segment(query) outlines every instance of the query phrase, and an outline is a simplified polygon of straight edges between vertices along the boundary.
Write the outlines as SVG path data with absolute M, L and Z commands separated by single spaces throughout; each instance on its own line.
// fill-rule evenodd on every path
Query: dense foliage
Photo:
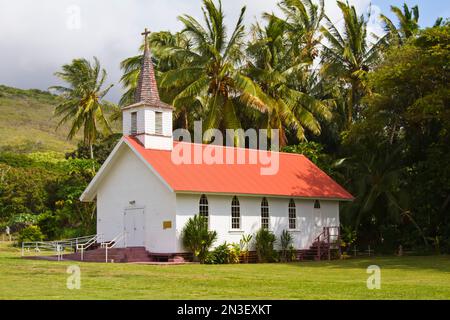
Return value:
M 444 26 L 423 30 L 404 44 L 401 50 L 393 48 L 388 52 L 379 67 L 370 74 L 369 83 L 374 93 L 364 99 L 365 107 L 363 119 L 352 126 L 343 142 L 343 152 L 350 156 L 346 165 L 349 189 L 357 196 L 355 203 L 346 206 L 345 223 L 353 225 L 365 241 L 390 247 L 401 244 L 408 247 L 434 245 L 436 250 L 450 251 L 450 235 L 448 227 L 450 216 L 450 150 L 449 146 L 450 136 L 450 89 L 448 85 L 450 74 L 450 26 Z
M 14 232 L 31 225 L 38 225 L 47 239 L 76 236 L 95 232 L 95 208 L 93 204 L 81 203 L 79 197 L 93 176 L 97 163 L 90 160 L 76 159 L 65 160 L 63 156 L 55 153 L 38 153 L 24 154 L 0 153 L 0 228 L 3 229 L 7 225 L 11 227 L 11 231 Z

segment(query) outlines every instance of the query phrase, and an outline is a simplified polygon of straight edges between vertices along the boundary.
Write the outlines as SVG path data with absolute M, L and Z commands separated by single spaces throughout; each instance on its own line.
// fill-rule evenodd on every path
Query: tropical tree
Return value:
M 60 86 L 52 86 L 50 89 L 56 90 L 64 100 L 55 109 L 55 116 L 62 117 L 58 126 L 71 121 L 71 127 L 68 135 L 68 139 L 73 139 L 78 132 L 83 129 L 83 142 L 90 147 L 90 158 L 94 158 L 93 150 L 92 146 L 96 141 L 100 129 L 109 133 L 112 131 L 110 125 L 105 115 L 105 111 L 111 108 L 111 104 L 103 99 L 113 85 L 103 88 L 107 75 L 106 70 L 101 68 L 99 60 L 94 56 L 94 62 L 92 63 L 85 59 L 74 59 L 71 64 L 64 64 L 61 71 L 54 74 L 68 84 L 68 87 Z
M 387 38 L 390 44 L 395 45 L 403 45 L 406 40 L 413 36 L 417 34 L 419 30 L 419 26 L 418 22 L 419 18 L 419 9 L 417 5 L 410 9 L 405 2 L 403 6 L 403 12 L 399 7 L 395 6 L 391 6 L 390 8 L 397 18 L 399 22 L 399 26 L 397 28 L 395 25 L 387 16 L 381 14 L 380 17 L 384 24 L 385 31 L 387 32 Z
M 341 87 L 347 89 L 346 100 L 346 126 L 349 127 L 352 122 L 360 113 L 360 102 L 363 95 L 367 92 L 366 79 L 368 72 L 378 61 L 380 51 L 382 48 L 382 41 L 378 41 L 374 44 L 370 43 L 367 32 L 367 18 L 363 15 L 358 16 L 355 7 L 340 1 L 336 1 L 343 15 L 344 27 L 342 34 L 326 15 L 327 26 L 321 29 L 326 41 L 323 45 L 322 58 L 322 72 L 326 75 L 336 78 L 341 83 Z
M 182 89 L 174 98 L 172 103 L 176 109 L 189 101 L 200 101 L 202 106 L 202 112 L 200 116 L 206 120 L 205 130 L 211 128 L 218 128 L 222 129 L 231 128 L 235 129 L 241 127 L 236 111 L 237 106 L 253 107 L 262 110 L 266 110 L 266 105 L 261 98 L 263 94 L 259 87 L 248 77 L 242 74 L 238 67 L 243 57 L 242 49 L 245 34 L 243 22 L 245 7 L 241 9 L 238 20 L 230 36 L 227 35 L 221 1 L 217 5 L 211 0 L 203 0 L 204 25 L 191 16 L 187 15 L 180 16 L 179 20 L 185 25 L 182 33 L 186 35 L 193 45 L 191 50 L 172 50 L 187 63 L 187 64 L 167 72 L 162 77 L 160 87 L 167 89 L 176 88 Z
M 320 0 L 317 4 L 311 0 L 282 0 L 278 5 L 285 17 L 277 17 L 277 15 L 265 13 L 263 16 L 270 19 L 276 19 L 284 25 L 285 31 L 288 35 L 291 45 L 297 56 L 303 61 L 312 63 L 318 56 L 321 37 L 320 33 L 321 23 L 325 15 L 324 8 L 324 0 Z
M 268 103 L 266 112 L 256 111 L 259 116 L 255 116 L 258 122 L 258 126 L 267 129 L 279 129 L 280 146 L 287 145 L 286 129 L 293 129 L 299 140 L 306 140 L 305 128 L 315 135 L 320 134 L 321 130 L 318 118 L 329 120 L 331 116 L 332 101 L 320 101 L 303 90 L 305 85 L 304 75 L 308 73 L 307 67 L 312 63 L 307 57 L 306 61 L 299 56 L 296 49 L 289 38 L 285 36 L 287 26 L 282 19 L 272 16 L 267 16 L 269 20 L 267 26 L 263 28 L 258 24 L 253 26 L 253 38 L 247 47 L 248 61 L 246 72 L 249 77 L 261 87 L 265 94 L 264 100 Z

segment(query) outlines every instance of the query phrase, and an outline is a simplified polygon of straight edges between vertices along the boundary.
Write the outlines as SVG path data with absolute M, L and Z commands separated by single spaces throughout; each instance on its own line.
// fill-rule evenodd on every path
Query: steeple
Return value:
M 141 102 L 152 103 L 156 103 L 160 101 L 157 85 L 155 77 L 155 73 L 151 57 L 151 53 L 149 47 L 148 40 L 148 36 L 150 33 L 146 27 L 145 30 L 142 34 L 144 37 L 144 53 L 142 61 L 138 85 L 136 89 L 134 102 L 137 103 Z
M 123 117 L 123 134 L 133 136 L 147 149 L 172 150 L 173 145 L 172 130 L 172 117 L 173 107 L 161 101 L 159 96 L 153 63 L 152 62 L 151 53 L 147 38 L 150 33 L 146 28 L 142 34 L 145 40 L 144 51 L 138 83 L 135 93 L 133 104 L 122 108 Z

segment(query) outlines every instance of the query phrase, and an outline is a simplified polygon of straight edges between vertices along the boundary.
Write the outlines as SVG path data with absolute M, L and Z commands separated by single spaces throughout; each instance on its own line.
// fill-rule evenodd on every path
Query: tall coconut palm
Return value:
M 49 87 L 59 93 L 63 99 L 61 103 L 55 109 L 55 116 L 62 117 L 57 127 L 65 123 L 71 122 L 71 127 L 68 135 L 68 139 L 72 139 L 82 128 L 84 143 L 89 146 L 91 159 L 95 158 L 92 147 L 96 140 L 100 129 L 110 133 L 111 128 L 104 112 L 111 107 L 111 104 L 103 100 L 104 96 L 108 93 L 112 85 L 102 88 L 106 79 L 107 74 L 105 70 L 101 68 L 99 60 L 94 56 L 94 62 L 92 63 L 85 59 L 74 59 L 71 64 L 64 64 L 61 71 L 54 74 L 68 84 L 68 87 L 60 86 Z
M 401 45 L 409 38 L 417 34 L 419 30 L 419 26 L 418 22 L 419 18 L 419 9 L 417 5 L 410 9 L 406 3 L 403 6 L 403 12 L 400 7 L 395 6 L 391 6 L 390 8 L 397 18 L 399 22 L 399 26 L 397 28 L 395 25 L 387 16 L 381 14 L 380 17 L 384 24 L 385 30 L 387 33 L 387 38 L 390 44 L 397 45 Z
M 322 70 L 325 75 L 330 75 L 342 82 L 342 88 L 348 88 L 346 119 L 347 128 L 353 120 L 359 113 L 360 101 L 366 89 L 365 81 L 368 71 L 375 65 L 378 60 L 379 54 L 382 47 L 382 42 L 378 40 L 375 44 L 371 43 L 368 37 L 367 30 L 367 20 L 363 15 L 359 16 L 356 12 L 355 7 L 340 1 L 336 1 L 342 13 L 344 22 L 344 30 L 342 34 L 326 15 L 327 26 L 321 29 L 326 41 L 323 45 L 322 57 L 323 61 Z
M 325 15 L 324 10 L 324 0 L 320 0 L 317 4 L 312 0 L 282 0 L 278 5 L 285 17 L 277 17 L 277 15 L 265 13 L 264 16 L 269 19 L 277 19 L 280 23 L 284 24 L 285 31 L 288 35 L 292 46 L 296 53 L 303 61 L 312 63 L 317 56 L 319 52 L 318 48 L 320 44 L 321 36 L 320 31 L 321 23 Z
M 297 55 L 297 51 L 290 43 L 285 31 L 288 26 L 279 18 L 270 16 L 267 26 L 263 28 L 258 24 L 253 27 L 253 37 L 247 49 L 249 60 L 246 70 L 248 75 L 260 86 L 266 95 L 265 101 L 269 101 L 267 111 L 262 113 L 257 119 L 261 122 L 260 127 L 279 129 L 280 146 L 284 146 L 287 142 L 285 128 L 295 130 L 297 138 L 301 141 L 305 139 L 305 129 L 316 135 L 320 134 L 321 128 L 317 117 L 328 120 L 331 116 L 331 101 L 321 101 L 312 96 L 305 91 L 299 90 L 303 85 L 302 81 L 303 75 L 308 73 L 306 69 L 311 61 L 304 62 L 303 58 Z
M 245 35 L 243 21 L 245 7 L 242 8 L 237 22 L 230 36 L 228 36 L 224 21 L 224 14 L 220 0 L 217 5 L 211 0 L 203 0 L 203 14 L 204 18 L 203 25 L 192 16 L 186 15 L 178 17 L 184 26 L 183 32 L 190 40 L 193 45 L 191 50 L 175 51 L 179 56 L 184 56 L 187 63 L 179 68 L 167 72 L 163 75 L 160 86 L 167 89 L 174 88 L 181 88 L 180 92 L 174 97 L 173 104 L 175 108 L 184 104 L 186 100 L 191 101 L 197 100 L 202 102 L 203 109 L 202 118 L 207 119 L 203 129 L 216 128 L 240 128 L 240 120 L 236 114 L 237 102 L 246 107 L 265 109 L 266 105 L 261 98 L 263 94 L 260 89 L 252 80 L 241 73 L 238 68 L 243 56 L 242 49 Z

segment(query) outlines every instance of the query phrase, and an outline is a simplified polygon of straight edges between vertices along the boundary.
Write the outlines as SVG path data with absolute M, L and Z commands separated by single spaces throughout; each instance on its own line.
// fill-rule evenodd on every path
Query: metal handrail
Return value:
M 76 251 L 81 250 L 81 253 L 80 258 L 82 262 L 84 259 L 84 251 L 85 251 L 94 244 L 98 242 L 101 238 L 101 234 L 96 234 L 85 242 L 80 244 L 78 243 L 76 246 Z
M 105 261 L 107 264 L 108 260 L 108 249 L 114 248 L 119 241 L 123 240 L 124 242 L 124 246 L 126 249 L 127 245 L 127 238 L 126 240 L 127 232 L 125 231 L 116 236 L 115 238 L 107 242 L 103 242 L 100 244 L 101 248 L 105 248 Z
M 323 231 L 315 238 L 315 242 L 317 243 L 317 259 L 320 260 L 321 258 L 321 243 L 322 241 L 326 241 L 327 242 L 328 252 L 328 260 L 332 259 L 331 258 L 331 237 L 337 237 L 336 242 L 338 243 L 339 255 L 340 253 L 340 227 L 336 226 L 330 226 L 328 227 L 323 227 Z M 337 234 L 331 234 L 330 231 L 332 229 L 337 229 Z M 323 240 L 320 238 L 323 237 Z
M 65 249 L 69 248 L 75 252 L 76 252 L 78 245 L 85 243 L 95 237 L 93 234 L 89 236 L 85 236 L 81 237 L 64 239 L 60 240 L 46 241 L 22 242 L 21 255 L 25 257 L 25 252 L 30 252 L 31 249 L 37 254 L 44 250 L 55 251 L 58 257 L 58 260 L 62 260 L 62 254 Z

